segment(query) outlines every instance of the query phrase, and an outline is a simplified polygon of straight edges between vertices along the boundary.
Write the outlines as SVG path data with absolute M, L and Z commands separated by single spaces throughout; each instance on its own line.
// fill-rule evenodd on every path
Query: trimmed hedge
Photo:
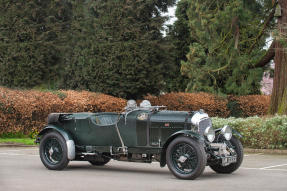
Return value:
M 200 92 L 202 93 L 170 93 L 158 96 L 159 97 L 151 96 L 147 96 L 144 98 L 151 101 L 152 105 L 163 105 L 167 106 L 171 110 L 185 110 L 189 111 L 203 109 L 211 116 L 216 116 L 225 118 L 231 116 L 238 117 L 261 116 L 267 115 L 270 102 L 270 96 L 262 95 L 235 96 L 229 96 L 225 98 L 210 94 Z
M 79 92 L 77 91 L 54 91 L 48 92 L 29 90 L 13 90 L 6 88 L 0 87 L 0 135 L 6 133 L 15 133 L 20 132 L 26 134 L 34 133 L 42 129 L 46 122 L 46 119 L 49 113 L 56 112 L 96 112 L 115 111 L 117 112 L 122 110 L 126 104 L 126 100 L 110 96 L 103 94 L 84 91 Z
M 227 106 L 228 100 L 211 94 L 200 92 L 202 93 L 170 93 L 156 97 L 154 96 L 147 96 L 144 98 L 150 101 L 152 105 L 162 105 L 166 106 L 170 110 L 197 111 L 195 110 L 203 109 L 211 116 L 216 116 L 225 117 L 229 116 L 230 110 L 229 112 Z
M 48 114 L 54 112 L 118 112 L 122 110 L 126 104 L 126 100 L 99 93 L 94 93 L 86 91 L 74 91 L 70 90 L 66 91 L 48 91 L 26 90 L 14 90 L 2 87 L 0 87 L 0 134 L 15 134 L 19 133 L 27 135 L 32 135 L 38 132 L 45 125 Z M 187 111 L 203 109 L 212 117 L 221 117 L 225 118 L 235 114 L 239 117 L 242 116 L 244 117 L 256 115 L 267 115 L 268 107 L 270 101 L 270 97 L 257 95 L 251 96 L 232 97 L 224 98 L 205 93 L 169 93 L 158 97 L 152 96 L 146 96 L 145 99 L 151 100 L 152 105 L 166 105 L 169 110 L 187 110 Z M 261 131 L 260 127 L 257 131 Z
M 232 117 L 226 119 L 215 117 L 212 119 L 214 128 L 219 128 L 227 124 L 232 127 L 243 135 L 242 141 L 244 145 L 251 148 L 272 149 L 287 149 L 287 116 L 277 116 L 277 115 L 273 117 L 261 118 L 257 117 L 241 118 L 236 118 Z
M 228 106 L 227 106 L 230 112 L 230 116 L 237 117 L 241 117 L 258 116 L 262 116 L 267 115 L 270 103 L 270 96 L 264 95 L 249 95 L 247 96 L 229 96 L 228 99 Z

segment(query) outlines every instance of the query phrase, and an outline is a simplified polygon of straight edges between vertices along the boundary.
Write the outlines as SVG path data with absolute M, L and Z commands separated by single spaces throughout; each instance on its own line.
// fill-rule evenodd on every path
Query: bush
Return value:
M 227 108 L 227 103 L 228 103 L 227 99 L 215 96 L 211 94 L 205 93 L 170 93 L 156 97 L 154 96 L 146 96 L 145 99 L 149 99 L 153 106 L 154 105 L 162 105 L 166 106 L 170 110 L 174 110 L 193 111 L 201 109 L 204 109 L 209 115 L 210 116 L 216 116 L 225 117 L 229 116 L 229 112 Z
M 216 116 L 225 118 L 230 116 L 237 117 L 262 116 L 267 115 L 270 102 L 270 96 L 260 95 L 236 96 L 228 96 L 227 98 L 216 96 L 211 94 L 205 93 L 199 92 L 201 93 L 168 93 L 157 97 L 148 95 L 144 98 L 151 101 L 152 105 L 165 105 L 170 110 L 185 110 L 187 111 L 203 109 L 211 116 Z
M 258 115 L 258 116 L 262 116 L 267 114 L 270 103 L 270 96 L 262 95 L 248 95 L 246 96 L 239 96 L 237 97 L 231 96 L 228 98 L 229 102 L 229 106 L 230 105 L 233 103 L 235 107 L 230 107 L 229 109 L 231 112 L 231 116 L 238 117 L 246 117 Z
M 225 119 L 217 117 L 213 118 L 213 122 L 214 128 L 219 128 L 227 124 L 232 127 L 243 135 L 242 141 L 245 146 L 253 148 L 272 149 L 278 149 L 287 148 L 287 116 L 276 116 L 272 117 L 262 118 L 257 117 L 241 118 L 236 118 L 232 117 Z
M 49 113 L 58 112 L 96 112 L 117 111 L 121 111 L 124 107 L 126 103 L 126 100 L 99 93 L 95 93 L 84 91 L 53 91 L 49 92 L 47 91 L 25 90 L 13 90 L 6 88 L 0 87 L 0 134 L 10 133 L 14 134 L 21 133 L 33 137 L 46 123 L 46 119 Z

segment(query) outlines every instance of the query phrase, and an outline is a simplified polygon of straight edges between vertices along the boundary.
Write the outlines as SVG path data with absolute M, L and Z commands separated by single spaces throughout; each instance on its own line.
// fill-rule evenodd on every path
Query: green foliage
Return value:
M 227 107 L 230 112 L 229 116 L 236 117 L 242 117 L 243 113 L 242 108 L 241 110 L 240 106 L 236 100 L 228 100 Z
M 267 118 L 252 117 L 246 118 L 235 118 L 233 117 L 225 119 L 216 117 L 212 119 L 214 128 L 220 128 L 227 124 L 229 125 L 243 135 L 242 140 L 245 146 L 253 148 L 270 149 L 287 149 L 287 116 L 277 116 Z
M 186 87 L 187 87 L 188 79 L 185 75 L 181 75 L 181 61 L 186 61 L 186 55 L 188 52 L 190 43 L 194 40 L 190 36 L 190 31 L 188 25 L 188 21 L 187 10 L 189 9 L 189 5 L 188 0 L 182 0 L 177 3 L 177 6 L 175 15 L 177 19 L 174 23 L 173 25 L 168 26 L 168 30 L 167 35 L 165 38 L 173 47 L 172 51 L 169 52 L 168 55 L 171 55 L 171 58 L 174 64 L 175 69 L 171 78 L 168 82 L 167 86 L 167 91 L 170 92 L 174 91 L 176 92 L 185 91 Z
M 27 138 L 27 134 L 26 136 L 23 132 L 19 132 L 13 133 L 10 132 L 6 133 L 0 134 L 0 138 L 4 139 L 5 137 L 5 139 L 12 138 Z
M 270 2 L 263 0 L 259 1 L 255 0 L 248 1 L 236 0 L 216 0 L 212 1 L 206 0 L 183 0 L 179 2 L 187 5 L 185 11 L 186 17 L 180 17 L 176 24 L 183 23 L 188 23 L 188 33 L 185 28 L 185 34 L 191 35 L 179 41 L 184 41 L 189 45 L 186 59 L 182 59 L 181 66 L 181 72 L 190 79 L 186 89 L 189 91 L 202 91 L 223 94 L 234 94 L 238 95 L 255 94 L 259 93 L 260 83 L 262 76 L 263 69 L 254 68 L 253 66 L 264 52 L 263 47 L 268 33 L 263 32 L 263 38 L 256 38 L 261 34 L 264 23 L 261 22 L 269 14 L 271 7 Z
M 157 94 L 162 90 L 165 83 L 165 79 L 169 77 L 170 68 L 172 67 L 166 56 L 166 52 L 170 49 L 164 42 L 161 31 L 165 18 L 160 15 L 160 11 L 165 11 L 167 7 L 173 4 L 173 1 L 119 1 L 121 0 L 96 1 L 90 0 L 84 4 L 79 2 L 73 11 L 75 18 L 82 18 L 79 20 L 74 20 L 73 27 L 75 27 L 72 42 L 73 49 L 70 56 L 67 60 L 65 75 L 63 82 L 63 88 L 81 89 L 85 89 L 97 92 L 107 93 L 113 95 L 126 98 L 138 98 L 148 93 Z
M 35 139 L 27 138 L 0 138 L 0 143 L 10 143 L 8 144 L 13 143 L 28 145 L 35 145 L 34 140 L 35 142 Z
M 32 87 L 46 83 L 49 88 L 53 88 L 60 81 L 63 60 L 62 58 L 67 46 L 67 40 L 66 35 L 69 28 L 69 23 L 71 18 L 71 14 L 70 10 L 71 6 L 68 1 L 60 1 L 48 0 L 42 1 L 34 0 L 28 1 L 4 0 L 0 2 L 1 13 L 0 11 L 0 85 L 4 85 L 10 87 Z

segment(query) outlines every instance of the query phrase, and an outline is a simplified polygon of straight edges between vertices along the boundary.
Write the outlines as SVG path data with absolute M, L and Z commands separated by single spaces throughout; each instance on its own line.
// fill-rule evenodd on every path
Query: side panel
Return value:
M 100 126 L 102 125 L 98 125 L 90 118 L 86 118 L 88 119 L 77 119 L 76 122 L 76 144 L 79 145 L 83 145 L 106 146 L 113 145 L 113 143 L 117 140 L 117 136 L 114 125 L 106 125 Z
M 119 137 L 117 133 L 115 124 L 105 125 L 101 125 L 96 122 L 92 116 L 88 117 L 90 118 L 84 119 L 76 119 L 76 133 L 77 145 L 102 146 L 116 146 L 120 147 L 121 145 Z M 118 127 L 125 146 L 136 146 L 137 141 L 136 132 L 135 126 L 136 126 L 135 120 L 133 115 L 131 114 L 125 122 L 124 116 L 121 116 L 117 125 Z M 98 114 L 101 115 L 103 114 Z
M 132 113 L 128 115 L 126 121 L 123 115 L 118 124 L 119 131 L 125 145 L 125 146 L 129 147 L 133 147 L 137 146 L 137 142 L 136 125 L 136 121 L 135 117 L 136 113 Z M 120 143 L 118 136 L 117 137 L 117 141 L 115 145 L 113 146 L 121 146 Z M 114 131 L 116 131 L 115 129 Z
M 189 113 L 178 112 L 174 112 L 162 111 L 164 112 L 160 112 L 152 114 L 151 117 L 150 122 L 151 120 L 150 129 L 150 145 L 152 146 L 156 146 L 161 147 L 162 143 L 166 142 L 169 137 L 176 132 L 177 132 L 184 129 L 185 124 L 185 120 L 188 114 Z

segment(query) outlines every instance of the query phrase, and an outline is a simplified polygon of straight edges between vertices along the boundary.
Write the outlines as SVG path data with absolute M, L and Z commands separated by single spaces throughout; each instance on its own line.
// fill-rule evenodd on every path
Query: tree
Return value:
M 190 36 L 190 32 L 188 24 L 188 20 L 187 11 L 189 8 L 189 1 L 187 0 L 182 0 L 177 3 L 175 15 L 177 19 L 173 24 L 168 26 L 168 30 L 167 35 L 165 38 L 166 40 L 173 48 L 169 53 L 174 64 L 172 65 L 175 67 L 174 71 L 175 71 L 168 82 L 167 86 L 167 91 L 185 91 L 186 87 L 187 87 L 188 79 L 186 76 L 182 75 L 180 70 L 181 68 L 181 61 L 187 61 L 186 56 L 189 50 L 189 45 L 194 41 L 192 37 Z
M 270 52 L 273 50 L 273 51 L 275 55 L 274 62 L 275 60 L 275 66 L 273 86 L 272 94 L 271 99 L 270 113 L 273 114 L 277 113 L 280 114 L 287 114 L 287 74 L 286 76 L 287 70 L 287 53 L 286 49 L 287 45 L 287 2 L 284 0 L 278 0 L 277 10 L 278 9 L 279 10 L 277 27 L 276 35 L 274 45 L 275 50 L 270 48 Z
M 76 2 L 77 6 L 74 6 L 73 36 L 71 46 L 74 48 L 66 64 L 66 73 L 62 84 L 63 88 L 82 89 L 105 93 L 126 98 L 140 98 L 148 93 L 157 94 L 163 89 L 165 82 L 165 78 L 168 78 L 167 72 L 171 66 L 165 54 L 168 50 L 167 46 L 164 42 L 161 32 L 163 24 L 166 18 L 161 16 L 161 11 L 167 11 L 167 7 L 173 5 L 174 1 L 170 0 L 142 1 L 118 0 L 90 0 L 83 4 L 81 0 Z
M 189 50 L 186 56 L 187 59 L 182 61 L 181 68 L 181 72 L 190 79 L 186 90 L 193 91 L 205 91 L 215 93 L 231 94 L 242 95 L 259 93 L 260 83 L 263 72 L 263 67 L 255 67 L 264 52 L 263 48 L 268 34 L 265 28 L 266 23 L 261 21 L 266 19 L 273 10 L 272 5 L 270 1 L 246 0 L 217 0 L 213 1 L 205 0 L 183 0 L 189 3 L 189 9 L 187 9 L 188 22 L 191 42 L 189 46 Z M 271 26 L 273 21 L 267 23 Z
M 42 86 L 51 88 L 60 80 L 60 72 L 62 68 L 63 54 L 67 47 L 65 43 L 67 40 L 66 35 L 69 28 L 71 5 L 68 1 L 60 0 L 56 1 L 50 0 L 41 1 L 37 0 L 26 1 L 6 0 L 2 0 L 0 3 L 1 12 L 0 13 L 0 85 L 4 85 L 10 87 L 29 87 Z

